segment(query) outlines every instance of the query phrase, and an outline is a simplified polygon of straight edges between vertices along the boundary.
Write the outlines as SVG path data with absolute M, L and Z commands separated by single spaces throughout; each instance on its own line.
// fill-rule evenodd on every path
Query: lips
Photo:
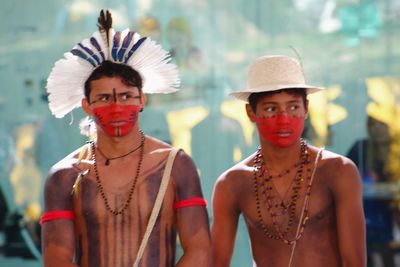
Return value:
M 112 125 L 114 127 L 120 127 L 126 124 L 126 121 L 122 120 L 124 121 L 110 121 L 110 125 Z
M 279 137 L 284 137 L 282 138 L 289 137 L 290 137 L 292 133 L 290 132 L 276 132 L 278 133 L 274 133 Z

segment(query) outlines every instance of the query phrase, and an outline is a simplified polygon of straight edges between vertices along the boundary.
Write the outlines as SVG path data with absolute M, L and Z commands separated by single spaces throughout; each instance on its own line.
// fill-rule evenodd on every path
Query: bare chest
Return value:
M 122 186 L 111 186 L 104 185 L 100 187 L 95 177 L 90 176 L 83 179 L 74 197 L 74 211 L 76 216 L 75 225 L 77 230 L 76 234 L 79 241 L 78 250 L 82 256 L 80 260 L 83 266 L 131 266 L 148 224 L 149 218 L 154 206 L 155 200 L 159 190 L 163 168 L 147 175 L 132 188 L 133 180 L 128 181 Z M 162 266 L 161 262 L 173 262 L 173 246 L 175 238 L 175 215 L 173 211 L 173 205 L 175 194 L 174 183 L 170 183 L 165 194 L 164 201 L 149 240 L 149 247 L 160 248 L 162 244 L 170 248 L 170 254 L 161 251 L 157 252 L 158 257 L 152 259 L 151 254 L 156 252 L 149 250 L 145 253 L 144 260 L 153 262 L 148 266 Z
M 267 180 L 263 177 L 256 177 L 250 173 L 247 182 L 242 186 L 243 190 L 241 196 L 238 201 L 242 213 L 246 221 L 250 234 L 259 235 L 265 238 L 275 240 L 282 240 L 289 243 L 301 237 L 304 233 L 306 228 L 310 228 L 306 232 L 317 232 L 324 229 L 331 228 L 335 228 L 335 215 L 333 198 L 322 174 L 317 171 L 311 184 L 310 181 L 310 174 L 306 172 L 300 177 L 295 176 L 288 182 Z

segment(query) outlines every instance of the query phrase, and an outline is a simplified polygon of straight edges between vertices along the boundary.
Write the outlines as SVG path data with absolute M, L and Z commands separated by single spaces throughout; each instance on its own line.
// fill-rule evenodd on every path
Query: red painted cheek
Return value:
M 134 105 L 128 105 L 124 106 L 113 103 L 112 105 L 102 107 L 98 107 L 94 109 L 94 119 L 97 124 L 108 134 L 115 137 L 124 136 L 128 134 L 132 129 L 137 122 L 140 109 L 140 106 Z
M 281 114 L 275 117 L 267 118 L 256 118 L 256 124 L 260 135 L 263 139 L 268 141 L 272 144 L 278 147 L 287 147 L 293 144 L 300 138 L 304 128 L 304 118 L 293 118 L 285 115 Z

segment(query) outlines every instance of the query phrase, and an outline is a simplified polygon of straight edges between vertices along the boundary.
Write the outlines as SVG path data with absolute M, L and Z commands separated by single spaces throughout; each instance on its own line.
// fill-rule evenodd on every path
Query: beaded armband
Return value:
M 55 210 L 53 211 L 49 211 L 44 213 L 41 218 L 40 221 L 40 223 L 41 225 L 46 222 L 54 220 L 63 219 L 74 220 L 75 216 L 72 210 Z
M 175 202 L 173 206 L 173 207 L 175 210 L 181 208 L 189 207 L 194 206 L 207 206 L 207 202 L 204 198 L 198 197 L 194 197 L 192 198 Z

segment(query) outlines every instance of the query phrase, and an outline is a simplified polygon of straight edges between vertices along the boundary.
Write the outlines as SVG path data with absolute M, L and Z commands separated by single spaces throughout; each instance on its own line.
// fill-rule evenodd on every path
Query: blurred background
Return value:
M 182 148 L 192 156 L 200 172 L 204 195 L 210 203 L 213 183 L 223 171 L 254 152 L 258 145 L 256 131 L 245 115 L 244 103 L 228 97 L 228 93 L 245 87 L 248 64 L 263 54 L 283 54 L 299 58 L 303 65 L 308 83 L 327 87 L 326 91 L 310 96 L 310 112 L 304 137 L 311 143 L 350 157 L 359 167 L 364 187 L 364 203 L 368 236 L 368 266 L 400 266 L 400 24 L 400 0 L 137 0 L 1 0 L 0 8 L 0 266 L 41 266 L 40 253 L 40 229 L 38 222 L 43 206 L 43 186 L 49 167 L 83 144 L 87 140 L 79 134 L 78 124 L 84 113 L 77 110 L 57 121 L 49 112 L 45 87 L 47 77 L 55 61 L 76 44 L 96 31 L 96 23 L 100 9 L 111 9 L 115 29 L 122 30 L 128 27 L 161 43 L 172 55 L 181 72 L 182 90 L 176 94 L 148 96 L 148 104 L 142 115 L 140 123 L 145 133 Z M 241 219 L 232 267 L 252 266 L 246 228 Z M 212 210 L 208 206 L 209 215 L 212 222 Z

